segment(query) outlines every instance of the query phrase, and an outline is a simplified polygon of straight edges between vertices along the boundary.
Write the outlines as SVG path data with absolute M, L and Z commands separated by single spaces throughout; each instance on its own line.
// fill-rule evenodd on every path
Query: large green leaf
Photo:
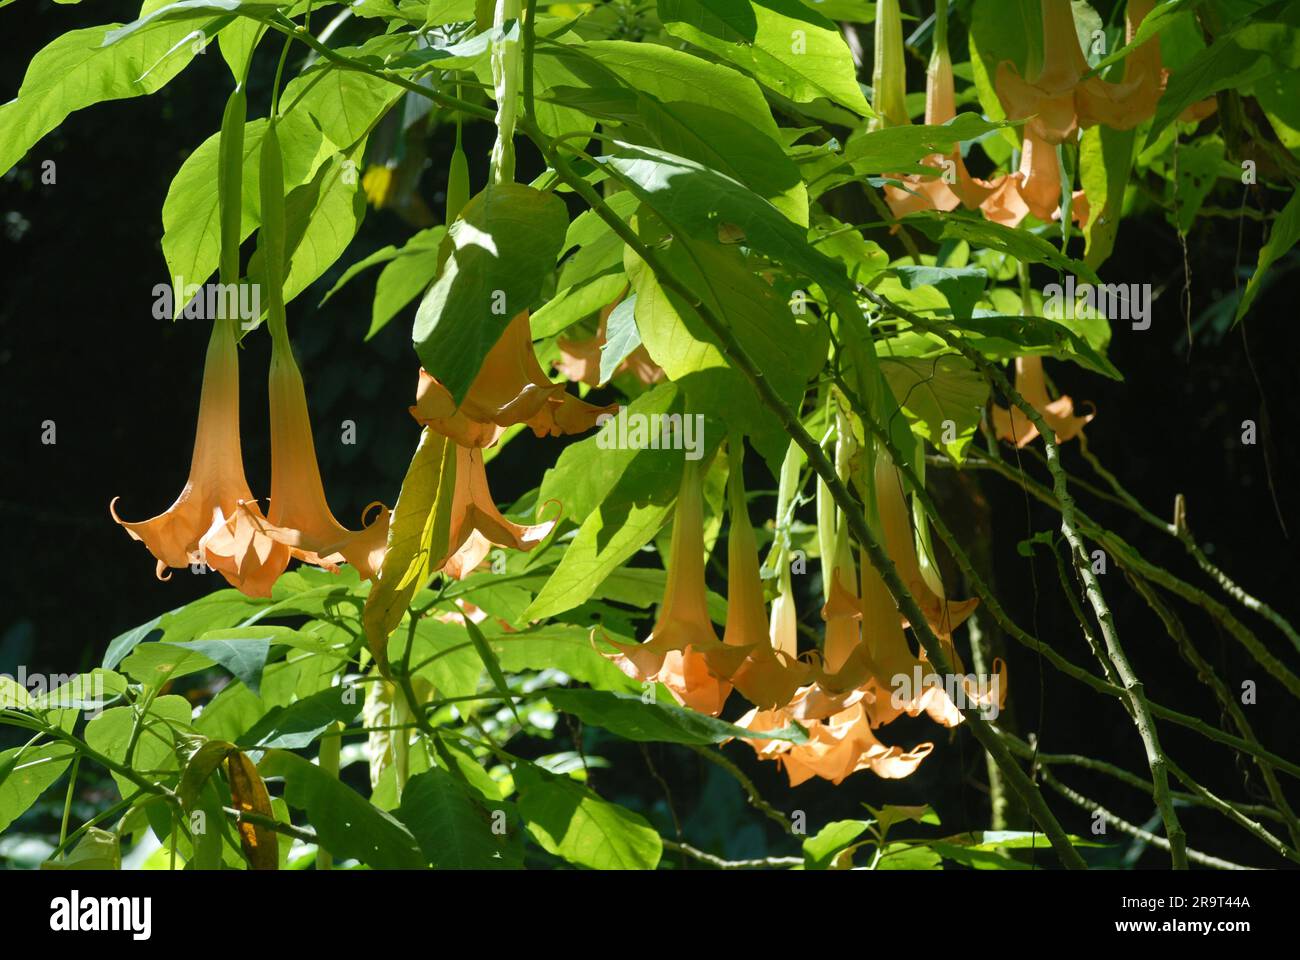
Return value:
M 678 468 L 665 456 L 656 456 L 658 452 L 612 446 L 607 440 L 617 429 L 617 423 L 606 423 L 599 432 L 567 446 L 561 451 L 554 465 L 544 473 L 537 501 L 543 503 L 553 499 L 560 503 L 565 517 L 579 523 L 583 522 L 605 499 L 627 472 L 631 473 L 643 491 L 661 491 Z M 680 409 L 680 389 L 674 384 L 665 382 L 634 399 L 627 409 L 627 416 L 653 416 Z
M 374 806 L 353 790 L 306 759 L 282 750 L 270 750 L 257 767 L 263 778 L 282 777 L 285 784 L 284 798 L 290 806 L 305 811 L 323 846 L 337 857 L 355 859 L 376 869 L 415 869 L 425 866 L 425 859 L 414 837 L 401 822 Z
M 161 88 L 190 62 L 197 51 L 198 38 L 192 38 L 190 25 L 162 23 L 149 27 L 110 47 L 104 47 L 105 37 L 121 25 L 112 24 L 71 31 L 52 41 L 32 58 L 16 98 L 0 106 L 0 175 L 8 171 L 36 143 L 72 113 L 96 103 L 150 94 Z
M 989 393 L 988 381 L 965 358 L 955 354 L 942 354 L 929 359 L 881 358 L 881 369 L 904 414 L 913 422 L 913 431 L 956 460 L 961 460 L 978 427 Z
M 262 719 L 239 738 L 238 744 L 246 749 L 257 748 L 301 749 L 307 746 L 335 723 L 350 724 L 361 708 L 361 703 L 354 690 L 337 687 L 330 687 L 286 706 L 272 708 Z
M 749 246 L 796 274 L 804 275 L 829 291 L 847 288 L 848 281 L 842 266 L 814 248 L 808 241 L 806 229 L 788 219 L 772 204 L 736 180 L 692 161 L 660 150 L 612 141 L 613 153 L 598 160 L 612 168 L 629 187 L 671 227 L 686 232 L 698 239 L 717 240 L 719 227 L 739 228 Z
M 865 117 L 873 115 L 856 78 L 855 67 L 850 49 L 834 23 L 797 0 L 660 0 L 657 9 L 668 33 L 688 41 L 748 71 L 767 86 L 800 103 L 825 97 Z
M 662 854 L 662 839 L 643 818 L 621 806 L 604 800 L 588 789 L 566 777 L 555 776 L 530 763 L 518 763 L 514 769 L 514 778 L 519 791 L 519 811 L 530 833 L 545 850 L 579 866 L 595 869 L 655 869 Z
M 826 355 L 826 327 L 811 316 L 798 323 L 789 303 L 752 269 L 736 246 L 679 235 L 668 238 L 643 216 L 641 233 L 672 273 L 704 305 L 731 329 L 747 354 L 788 407 L 797 410 L 809 378 L 820 368 Z M 662 287 L 655 274 L 628 251 L 627 269 L 636 289 L 635 318 L 643 342 L 653 360 L 686 391 L 689 411 L 714 411 L 730 431 L 747 435 L 774 470 L 778 470 L 789 440 L 746 378 L 731 364 L 711 330 L 676 294 Z M 750 402 L 736 402 L 745 395 Z
M 522 632 L 510 632 L 491 637 L 489 642 L 503 669 L 512 673 L 528 670 L 554 669 L 599 689 L 629 691 L 638 690 L 640 686 L 599 653 L 589 628 L 565 624 L 553 623 Z
M 549 701 L 559 709 L 577 716 L 587 723 L 598 726 L 626 739 L 641 742 L 665 742 L 696 745 L 716 744 L 736 738 L 766 739 L 802 743 L 807 741 L 806 731 L 796 724 L 780 730 L 752 731 L 671 703 L 644 703 L 640 696 L 587 689 L 555 689 L 547 692 Z
M 1116 131 L 1102 124 L 1083 131 L 1079 155 L 1080 180 L 1089 204 L 1089 215 L 1083 230 L 1086 241 L 1084 261 L 1090 268 L 1096 269 L 1108 258 L 1113 248 L 1122 216 L 1125 189 L 1132 166 L 1136 139 L 1136 131 Z
M 516 868 L 522 866 L 520 845 L 511 843 L 507 833 L 493 831 L 494 811 L 505 811 L 501 802 L 488 804 L 454 776 L 444 770 L 433 768 L 411 778 L 402 793 L 401 805 L 397 815 L 415 837 L 427 861 L 436 869 L 464 869 L 471 870 Z
M 842 156 L 858 175 L 934 171 L 918 164 L 920 160 L 934 153 L 948 154 L 955 144 L 978 138 L 998 128 L 999 124 L 985 120 L 977 114 L 965 112 L 940 125 L 906 125 L 880 128 L 849 139 Z
M 1188 107 L 1210 95 L 1222 90 L 1248 87 L 1253 83 L 1274 73 L 1284 73 L 1300 69 L 1300 5 L 1283 1 L 1256 13 L 1235 29 L 1219 37 L 1208 47 L 1171 74 L 1146 139 L 1148 145 L 1155 143 L 1160 134 Z
M 567 209 L 558 197 L 519 184 L 507 183 L 490 186 L 468 202 L 448 232 L 454 248 L 441 276 L 425 296 L 417 311 L 413 334 L 414 346 L 423 366 L 449 390 L 457 404 L 463 400 L 486 355 L 513 318 L 537 300 L 562 248 L 568 224 Z
M 157 696 L 149 705 L 148 712 L 140 722 L 142 730 L 136 742 L 129 764 L 133 770 L 145 772 L 155 781 L 161 779 L 157 771 L 176 771 L 179 777 L 179 767 L 174 745 L 179 732 L 189 731 L 192 711 L 189 701 L 179 695 Z M 126 763 L 126 755 L 137 720 L 137 707 L 114 707 L 103 712 L 86 725 L 83 738 L 91 748 L 120 763 Z M 140 789 L 131 780 L 115 772 L 112 776 L 124 798 Z
M 69 766 L 75 751 L 71 745 L 59 742 L 29 748 L 17 747 L 0 752 L 0 831 L 4 831 L 40 797 L 42 793 L 57 781 Z

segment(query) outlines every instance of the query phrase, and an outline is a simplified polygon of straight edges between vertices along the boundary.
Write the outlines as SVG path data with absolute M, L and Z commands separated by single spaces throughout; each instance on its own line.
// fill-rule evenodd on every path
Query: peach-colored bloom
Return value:
M 442 567 L 444 574 L 460 579 L 468 575 L 485 559 L 493 544 L 526 552 L 539 545 L 556 525 L 554 520 L 532 525 L 516 524 L 504 517 L 497 508 L 489 490 L 482 448 L 457 445 L 455 484 L 452 500 L 449 545 L 449 558 Z
M 567 392 L 563 383 L 552 383 L 544 374 L 533 351 L 528 310 L 515 317 L 486 357 L 463 402 L 457 408 L 449 391 L 426 371 L 420 370 L 416 404 L 409 409 L 415 419 L 464 446 L 485 447 L 495 442 L 505 428 L 517 423 L 527 423 L 537 436 L 572 434 L 591 429 L 600 415 L 617 413 L 617 404 L 598 408 Z
M 702 713 L 718 716 L 733 687 L 726 679 L 746 657 L 746 648 L 720 643 L 708 613 L 704 563 L 702 478 L 698 464 L 689 460 L 685 462 L 675 510 L 664 596 L 650 637 L 642 643 L 626 644 L 607 639 L 620 653 L 608 655 L 627 675 L 640 681 L 661 681 L 679 702 Z
M 115 509 L 116 498 L 109 507 L 113 517 L 135 539 L 143 542 L 157 560 L 157 574 L 163 580 L 168 567 L 182 568 L 194 563 L 205 563 L 220 572 L 231 585 L 252 596 L 269 596 L 271 586 L 288 561 L 287 552 L 259 532 L 239 510 L 239 503 L 253 499 L 243 472 L 239 427 L 238 358 L 232 322 L 218 320 L 214 324 L 207 351 L 194 447 L 188 481 L 172 507 L 149 520 L 134 523 L 121 520 Z
M 731 525 L 728 544 L 728 607 L 723 643 L 746 651 L 744 658 L 728 675 L 735 687 L 746 699 L 763 709 L 786 705 L 800 685 L 807 680 L 809 669 L 789 648 L 794 645 L 784 639 L 781 649 L 772 645 L 758 559 L 758 545 L 747 513 L 740 460 L 736 457 L 732 464 L 729 482 Z
M 1095 412 L 1081 417 L 1073 415 L 1073 402 L 1070 397 L 1064 395 L 1054 400 L 1049 398 L 1040 356 L 1017 357 L 1015 387 L 1028 403 L 1037 410 L 1054 433 L 1057 443 L 1068 441 L 1081 433 L 1084 426 L 1094 418 Z M 1000 439 L 1014 443 L 1019 447 L 1025 447 L 1039 435 L 1038 429 L 1018 407 L 1008 409 L 993 405 L 992 418 L 996 434 Z
M 950 211 L 961 205 L 974 210 L 998 189 L 1004 178 L 989 182 L 971 176 L 967 170 L 959 148 L 955 145 L 947 155 L 936 153 L 924 158 L 920 163 L 934 168 L 947 176 L 899 175 L 907 189 L 888 185 L 884 189 L 886 199 L 894 216 L 900 218 L 916 211 L 931 209 Z M 936 30 L 935 43 L 927 73 L 925 125 L 942 125 L 956 117 L 953 69 L 944 31 Z
M 816 776 L 838 785 L 851 774 L 861 770 L 870 770 L 882 779 L 901 779 L 911 775 L 934 747 L 932 743 L 923 743 L 907 751 L 897 746 L 886 746 L 875 737 L 863 704 L 859 703 L 822 720 L 807 721 L 808 740 L 801 744 L 765 739 L 746 739 L 762 759 L 775 759 L 785 770 L 793 787 Z M 737 721 L 737 726 L 763 731 L 785 728 L 793 719 L 786 710 L 761 711 L 756 708 Z
M 961 665 L 951 644 L 951 633 L 966 620 L 978 605 L 978 598 L 953 602 L 935 593 L 922 573 L 916 546 L 916 539 L 911 522 L 911 513 L 904 498 L 902 474 L 883 450 L 877 453 L 875 472 L 876 489 L 886 549 L 906 587 L 920 606 L 930 626 L 945 642 L 950 658 L 960 671 Z
M 381 565 L 386 546 L 389 511 L 380 505 L 378 516 L 357 532 L 346 528 L 337 521 L 328 506 L 317 461 L 302 377 L 286 335 L 274 335 L 268 382 L 270 406 L 272 473 L 270 505 L 264 521 L 250 501 L 241 505 L 254 526 L 275 541 L 286 546 L 294 557 L 330 570 L 345 561 L 353 565 L 364 579 L 373 578 Z

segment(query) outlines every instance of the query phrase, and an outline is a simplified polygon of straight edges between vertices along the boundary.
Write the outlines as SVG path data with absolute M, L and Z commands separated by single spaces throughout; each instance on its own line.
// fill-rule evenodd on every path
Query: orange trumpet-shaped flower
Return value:
M 936 153 L 924 158 L 921 163 L 941 171 L 944 176 L 930 177 L 912 174 L 901 175 L 907 189 L 888 185 L 884 188 L 886 199 L 895 217 L 902 217 L 913 212 L 930 209 L 949 211 L 961 205 L 974 210 L 997 190 L 1005 178 L 990 182 L 973 177 L 967 170 L 959 148 L 955 146 L 947 155 Z M 927 73 L 925 125 L 942 125 L 956 116 L 954 76 L 946 35 L 947 0 L 940 0 L 936 6 L 936 23 L 933 49 Z
M 978 599 L 950 601 L 934 592 L 922 572 L 916 547 L 916 539 L 910 520 L 910 512 L 904 499 L 902 475 L 884 450 L 877 453 L 875 472 L 876 491 L 887 553 L 893 561 L 904 584 L 920 606 L 930 626 L 945 642 L 954 665 L 960 669 L 960 662 L 951 646 L 951 632 L 966 620 L 978 605 Z
M 241 504 L 250 520 L 263 533 L 284 546 L 296 558 L 331 570 L 344 561 L 353 565 L 364 579 L 373 578 L 381 565 L 386 546 L 389 511 L 381 506 L 380 515 L 360 530 L 352 531 L 339 524 L 328 506 L 318 466 L 302 378 L 286 333 L 273 333 L 273 346 L 268 379 L 272 454 L 272 479 L 270 505 L 264 521 L 251 503 Z
M 594 337 L 578 341 L 561 338 L 557 342 L 562 357 L 555 364 L 556 369 L 571 382 L 585 383 L 593 387 L 601 384 L 600 368 L 602 350 L 606 343 L 607 322 L 613 311 L 622 300 L 624 293 L 601 310 L 597 329 Z M 613 374 L 631 373 L 644 384 L 653 385 L 663 379 L 664 371 L 653 361 L 644 345 L 640 345 L 621 361 Z
M 785 770 L 793 788 L 816 776 L 838 784 L 859 770 L 870 770 L 882 779 L 901 779 L 911 775 L 934 747 L 932 743 L 923 743 L 907 751 L 897 746 L 886 746 L 875 737 L 863 704 L 859 703 L 822 720 L 805 721 L 809 739 L 801 745 L 777 740 L 747 739 L 761 758 L 776 760 Z M 785 728 L 792 718 L 786 710 L 759 711 L 755 709 L 737 721 L 737 725 L 752 730 L 769 730 Z
M 598 408 L 568 393 L 563 383 L 552 383 L 544 374 L 533 351 L 528 310 L 516 315 L 486 357 L 463 402 L 457 407 L 447 389 L 424 370 L 420 370 L 416 404 L 409 409 L 415 419 L 464 446 L 489 447 L 507 426 L 526 422 L 537 436 L 572 434 L 591 429 L 600 415 L 617 413 L 617 404 Z
M 243 471 L 239 424 L 238 354 L 232 322 L 218 319 L 214 324 L 207 351 L 195 441 L 187 484 L 169 509 L 149 520 L 134 523 L 121 520 L 115 509 L 116 497 L 109 509 L 115 521 L 123 526 L 132 538 L 143 542 L 158 561 L 157 572 L 161 580 L 167 567 L 184 567 L 199 561 L 219 571 L 231 585 L 252 596 L 269 596 L 271 586 L 288 561 L 276 544 L 260 534 L 239 511 L 239 503 L 253 499 Z
M 744 659 L 728 675 L 735 687 L 746 699 L 764 709 L 786 705 L 810 672 L 808 666 L 797 660 L 790 641 L 783 641 L 783 647 L 774 647 L 771 640 L 758 559 L 758 546 L 747 512 L 740 459 L 733 456 L 729 484 L 731 523 L 728 545 L 728 607 L 723 643 L 747 651 Z M 736 443 L 732 453 L 740 448 Z
M 450 557 L 442 569 L 444 573 L 459 579 L 465 577 L 481 563 L 494 545 L 529 552 L 541 543 L 555 526 L 554 520 L 532 525 L 518 525 L 505 518 L 497 508 L 489 490 L 482 448 L 457 445 L 456 451 L 456 469 L 451 514 L 449 545 Z
M 1054 433 L 1057 443 L 1068 441 L 1081 433 L 1084 426 L 1094 418 L 1095 412 L 1081 417 L 1073 415 L 1073 403 L 1070 397 L 1064 395 L 1054 400 L 1049 399 L 1040 356 L 1016 357 L 1016 390 L 1037 410 Z M 1007 409 L 995 405 L 992 409 L 993 424 L 997 435 L 1000 439 L 1015 443 L 1017 447 L 1025 447 L 1039 435 L 1038 429 L 1018 407 Z
M 650 638 L 638 645 L 607 640 L 621 652 L 607 656 L 627 675 L 639 681 L 658 681 L 665 684 L 679 702 L 707 715 L 718 716 L 732 689 L 732 683 L 722 678 L 731 675 L 745 657 L 747 649 L 720 643 L 708 613 L 704 561 L 702 480 L 697 462 L 686 460 L 678 495 L 667 565 L 667 585 Z
M 1158 103 L 1164 92 L 1167 74 L 1162 67 L 1159 38 L 1148 39 L 1124 59 L 1124 79 L 1116 84 L 1095 79 L 1080 86 L 1076 99 L 1080 125 L 1085 127 L 1101 124 L 1120 130 L 1131 129 L 1154 115 Z M 1130 0 L 1126 5 L 1126 43 L 1131 43 L 1141 23 L 1155 6 L 1155 0 Z

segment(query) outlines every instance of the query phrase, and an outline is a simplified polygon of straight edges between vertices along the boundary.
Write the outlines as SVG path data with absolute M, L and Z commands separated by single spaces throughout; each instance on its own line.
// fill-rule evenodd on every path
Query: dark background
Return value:
M 0 530 L 4 568 L 0 631 L 0 673 L 28 669 L 66 672 L 95 666 L 114 635 L 219 586 L 216 580 L 178 571 L 168 583 L 154 579 L 152 558 L 110 520 L 107 503 L 119 495 L 121 516 L 143 520 L 167 507 L 181 488 L 188 466 L 207 325 L 152 318 L 152 288 L 166 279 L 160 211 L 171 179 L 189 152 L 217 128 L 231 80 L 215 48 L 152 97 L 99 105 L 72 116 L 0 181 L 0 366 L 4 395 Z M 1149 206 L 1124 223 L 1102 279 L 1155 285 L 1154 323 L 1143 333 L 1116 322 L 1109 356 L 1127 379 L 1117 384 L 1059 362 L 1047 366 L 1062 391 L 1095 404 L 1099 415 L 1087 430 L 1093 450 L 1154 513 L 1171 518 L 1174 494 L 1186 494 L 1192 528 L 1210 556 L 1245 587 L 1295 622 L 1300 619 L 1296 590 L 1297 359 L 1300 353 L 1293 294 L 1295 254 L 1282 260 L 1243 328 L 1228 328 L 1236 293 L 1253 266 L 1263 231 L 1255 220 L 1200 219 L 1182 247 L 1164 211 Z M 315 306 L 348 264 L 411 233 L 395 215 L 371 210 L 347 255 L 290 308 L 291 327 L 308 387 L 321 464 L 334 513 L 350 524 L 371 500 L 393 501 L 418 430 L 407 414 L 417 367 L 408 339 L 412 307 L 366 344 L 375 272 L 354 281 L 321 310 Z M 591 776 L 598 791 L 650 814 L 667 836 L 674 832 L 661 776 L 689 842 L 730 857 L 795 853 L 795 846 L 751 809 L 730 777 L 682 749 L 652 745 L 646 750 L 587 729 L 583 747 L 614 762 Z M 830 820 L 864 815 L 860 803 L 932 803 L 950 832 L 988 824 L 983 755 L 966 732 L 948 737 L 927 722 L 902 720 L 883 731 L 889 742 L 940 741 L 936 754 L 907 781 L 887 782 L 859 773 L 839 788 L 818 781 L 791 791 L 774 764 L 759 764 L 743 744 L 725 748 L 782 811 L 805 810 L 812 830 Z M 964 483 L 932 473 L 953 525 L 974 545 L 988 546 L 1000 596 L 1014 618 L 1078 664 L 1089 664 L 1089 654 L 1047 558 L 1029 562 L 1015 544 L 1037 531 L 1057 528 L 1056 516 L 992 474 L 967 474 Z M 1121 707 L 1040 666 L 1033 653 L 1013 646 L 1007 652 L 1015 729 L 1039 734 L 1045 751 L 1084 753 L 1144 772 L 1142 746 Z M 1177 654 L 1160 625 L 1112 565 L 1103 582 L 1129 656 L 1153 699 L 1218 724 L 1218 705 Z M 1294 701 L 1204 614 L 1179 606 L 1194 641 L 1231 689 L 1256 680 L 1259 704 L 1244 709 L 1266 747 L 1295 755 Z M 133 15 L 130 3 L 61 6 L 42 0 L 0 10 L 0 99 L 16 93 L 29 57 L 64 30 Z M 1178 762 L 1211 791 L 1245 801 L 1263 795 L 1252 766 L 1180 728 L 1162 724 L 1160 736 Z M 244 454 L 252 488 L 265 491 L 269 468 L 264 412 L 267 338 L 254 334 L 243 351 Z M 1080 491 L 1080 505 L 1155 560 L 1212 592 L 1177 542 Z M 494 495 L 505 504 L 535 485 L 563 441 L 514 440 L 491 469 Z M 1180 811 L 1194 847 L 1244 863 L 1277 865 L 1261 845 L 1200 808 Z M 1061 767 L 1060 778 L 1137 824 L 1155 814 L 1150 799 L 1107 778 Z M 420 191 L 433 210 L 441 210 L 449 141 L 441 134 L 432 144 Z M 250 93 L 250 114 L 267 111 L 271 43 L 262 45 Z M 478 123 L 465 128 L 475 186 L 483 176 L 491 128 Z M 1238 611 L 1276 653 L 1294 666 L 1296 653 L 1270 624 Z M 1069 831 L 1087 835 L 1092 818 L 1044 788 Z M 1222 180 L 1207 203 L 1237 208 L 1243 188 Z M 804 622 L 816 623 L 816 577 L 802 578 Z M 1253 189 L 1245 203 L 1276 212 L 1286 195 Z M 1190 272 L 1192 349 L 1180 300 L 1185 258 Z M 1260 425 L 1259 443 L 1243 446 L 1240 425 L 1248 418 Z M 536 753 L 568 749 L 564 725 Z M 345 418 L 357 423 L 356 446 L 337 442 Z M 57 184 L 39 182 L 45 159 L 56 161 Z M 1071 471 L 1089 474 L 1073 446 L 1064 455 Z M 45 420 L 56 422 L 57 444 L 40 443 Z M 1148 850 L 1141 865 L 1167 866 L 1166 854 Z M 754 474 L 751 489 L 772 489 L 771 477 Z

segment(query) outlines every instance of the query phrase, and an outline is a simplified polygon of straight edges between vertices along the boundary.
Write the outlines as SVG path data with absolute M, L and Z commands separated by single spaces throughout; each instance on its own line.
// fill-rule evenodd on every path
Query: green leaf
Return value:
M 1080 180 L 1089 204 L 1089 215 L 1083 230 L 1085 238 L 1085 263 L 1095 270 L 1108 258 L 1113 248 L 1122 216 L 1124 195 L 1133 162 L 1136 130 L 1116 131 L 1102 124 L 1083 131 L 1079 155 Z
M 942 870 L 942 858 L 926 844 L 900 842 L 889 844 L 884 848 L 881 859 L 877 865 L 878 870 Z
M 104 47 L 105 37 L 120 25 L 112 24 L 71 31 L 55 39 L 32 58 L 16 98 L 0 106 L 0 175 L 6 172 L 26 154 L 29 149 L 73 112 L 98 103 L 154 93 L 183 69 L 195 55 L 194 41 L 186 42 L 192 30 L 184 24 L 162 24 L 140 32 L 112 47 Z
M 386 552 L 377 583 L 366 599 L 363 622 L 369 648 L 379 664 L 386 664 L 386 640 L 400 622 L 413 595 L 445 561 L 449 546 L 451 507 L 455 485 L 456 449 L 446 438 L 426 427 L 422 432 L 390 519 Z
M 330 687 L 288 705 L 273 708 L 255 725 L 238 738 L 238 745 L 246 749 L 258 748 L 295 750 L 305 748 L 335 723 L 350 724 L 361 710 L 361 704 L 350 687 Z
M 433 768 L 410 779 L 402 793 L 401 804 L 397 815 L 415 837 L 427 861 L 436 869 L 513 869 L 523 866 L 519 845 L 512 844 L 505 833 L 493 831 L 493 811 L 505 809 L 501 803 L 487 804 L 454 776 L 444 770 Z
M 518 714 L 508 684 L 495 655 L 479 627 L 468 617 L 464 620 L 466 630 L 475 650 L 486 669 L 498 694 L 508 707 L 521 727 L 523 723 Z
M 168 682 L 213 667 L 215 662 L 199 651 L 186 649 L 178 645 L 167 643 L 149 643 L 138 646 L 121 664 L 122 671 L 137 681 L 147 684 L 155 689 L 159 689 Z
M 988 279 L 986 271 L 980 268 L 964 267 L 957 268 L 926 266 L 901 266 L 893 268 L 904 288 L 910 290 L 923 286 L 932 286 L 941 292 L 947 300 L 954 318 L 961 320 L 969 318 L 975 304 L 979 301 Z
M 157 24 L 165 22 L 185 24 L 198 20 L 209 19 L 215 15 L 236 14 L 257 18 L 271 16 L 280 7 L 286 5 L 275 0 L 178 0 L 152 11 L 133 22 L 112 30 L 105 35 L 103 42 L 105 46 L 116 44 Z
M 1001 252 L 1027 263 L 1044 263 L 1059 271 L 1073 274 L 1080 279 L 1095 284 L 1101 283 L 1095 272 L 1086 264 L 1064 255 L 1047 240 L 1023 230 L 959 214 L 943 214 L 932 211 L 924 211 L 907 217 L 908 224 L 917 227 L 933 239 L 954 240 L 965 240 L 973 246 L 981 246 Z
M 443 272 L 418 307 L 412 336 L 422 365 L 448 389 L 457 405 L 463 400 L 486 355 L 514 317 L 534 304 L 561 250 L 568 223 L 567 210 L 559 197 L 517 184 L 510 183 L 491 186 L 470 200 L 448 232 L 455 248 Z
M 290 806 L 305 811 L 321 842 L 331 853 L 340 858 L 354 858 L 375 869 L 415 869 L 425 866 L 425 859 L 414 838 L 404 825 L 392 816 L 378 809 L 357 793 L 307 760 L 282 750 L 269 750 L 257 768 L 264 778 L 282 777 L 285 784 L 284 798 Z
M 185 763 L 177 793 L 185 809 L 189 811 L 194 809 L 209 778 L 223 762 L 230 751 L 236 748 L 230 741 L 215 739 L 207 739 L 202 742 Z
M 1264 280 L 1265 275 L 1274 262 L 1292 248 L 1300 238 L 1300 193 L 1293 193 L 1287 204 L 1273 223 L 1268 240 L 1261 249 L 1256 268 L 1247 285 L 1237 309 L 1234 322 L 1239 322 L 1247 313 Z
M 1221 36 L 1171 74 L 1146 138 L 1146 145 L 1154 144 L 1159 136 L 1188 107 L 1212 94 L 1225 89 L 1244 88 L 1274 73 L 1284 73 L 1300 69 L 1300 6 L 1282 1 L 1260 11 L 1235 29 Z
M 0 752 L 0 832 L 4 831 L 40 797 L 42 793 L 57 781 L 68 767 L 76 750 L 69 744 L 59 742 L 29 748 L 20 746 Z
M 365 338 L 370 339 L 386 326 L 391 319 L 424 291 L 437 275 L 439 263 L 439 249 L 446 235 L 445 228 L 438 226 L 415 234 L 396 258 L 381 271 L 376 287 L 370 327 Z
M 118 834 L 95 827 L 91 827 L 67 855 L 60 860 L 47 860 L 41 864 L 41 870 L 121 870 L 120 838 Z
M 642 344 L 635 320 L 635 293 L 616 306 L 607 319 L 604 344 L 601 349 L 600 370 L 600 383 L 605 384 L 611 379 L 621 363 Z
M 873 115 L 859 85 L 850 49 L 834 23 L 795 0 L 660 0 L 657 11 L 668 33 L 688 41 L 748 71 L 766 85 L 800 104 L 824 97 L 866 118 Z
M 927 359 L 894 358 L 882 357 L 880 363 L 882 373 L 905 415 L 912 421 L 914 432 L 948 454 L 955 461 L 960 461 L 974 436 L 989 395 L 989 384 L 966 358 L 955 354 L 943 354 Z
M 154 782 L 169 779 L 158 771 L 178 771 L 178 759 L 174 745 L 179 731 L 189 731 L 192 711 L 189 701 L 179 695 L 157 696 L 149 706 L 149 710 L 143 719 L 141 733 L 136 743 L 130 765 L 135 771 L 145 772 Z M 137 719 L 137 707 L 115 707 L 103 712 L 86 725 L 83 738 L 90 747 L 116 761 L 125 763 L 127 751 Z M 114 772 L 113 777 L 123 798 L 140 789 L 134 782 Z
M 555 707 L 579 717 L 586 723 L 601 727 L 626 739 L 641 742 L 665 742 L 698 745 L 716 744 L 735 738 L 764 739 L 802 743 L 807 741 L 806 731 L 796 723 L 780 730 L 755 732 L 671 703 L 644 703 L 639 696 L 627 694 L 585 689 L 555 689 L 547 692 L 547 697 Z
M 826 325 L 811 317 L 799 323 L 789 303 L 752 270 L 736 246 L 682 236 L 666 237 L 649 216 L 641 218 L 641 235 L 680 282 L 733 331 L 748 355 L 788 407 L 797 411 L 809 378 L 821 368 L 826 354 Z M 651 358 L 687 392 L 687 411 L 715 411 L 731 432 L 746 434 L 773 469 L 778 471 L 789 440 L 747 379 L 729 363 L 713 333 L 677 295 L 661 287 L 655 274 L 628 250 L 627 271 L 636 288 L 636 322 Z M 737 402 L 737 396 L 748 396 L 751 402 Z
M 261 675 L 270 651 L 271 640 L 267 638 L 267 631 L 252 628 L 243 630 L 226 630 L 205 634 L 201 639 L 177 643 L 173 645 L 195 651 L 224 667 L 256 694 L 260 694 Z
M 588 789 L 565 777 L 555 776 L 530 763 L 520 762 L 514 767 L 514 778 L 519 791 L 519 811 L 530 833 L 545 850 L 574 864 L 592 869 L 655 869 L 662 855 L 662 839 L 643 818 L 621 806 L 604 800 Z
M 577 680 L 599 689 L 631 692 L 639 690 L 639 684 L 627 676 L 614 664 L 602 656 L 595 647 L 590 628 L 554 623 L 521 632 L 504 633 L 489 638 L 489 642 L 503 670 L 514 673 L 530 670 L 557 670 Z
M 630 188 L 669 225 L 696 238 L 716 241 L 720 225 L 740 228 L 748 245 L 790 270 L 808 277 L 829 291 L 849 287 L 842 266 L 814 248 L 807 239 L 806 229 L 791 221 L 773 205 L 736 180 L 687 159 L 647 147 L 639 147 L 614 140 L 610 144 L 615 153 L 598 158 L 599 163 L 611 167 Z
M 777 137 L 777 127 L 762 91 L 754 80 L 725 65 L 713 63 L 685 51 L 653 43 L 618 40 L 601 40 L 568 45 L 550 44 L 538 46 L 537 65 L 553 60 L 564 69 L 568 79 L 556 82 L 556 86 L 573 85 L 602 90 L 620 86 L 651 95 L 663 104 L 694 103 L 733 116 L 757 129 L 761 133 Z
M 880 128 L 849 139 L 843 151 L 843 159 L 861 176 L 894 173 L 923 172 L 933 173 L 933 169 L 919 165 L 919 161 L 933 153 L 949 154 L 955 144 L 975 139 L 999 128 L 1000 123 L 987 121 L 975 113 L 965 112 L 942 124 L 934 125 L 915 124 Z
M 679 465 L 657 451 L 626 448 L 609 442 L 617 430 L 617 422 L 606 422 L 597 433 L 564 447 L 554 464 L 544 473 L 537 499 L 541 504 L 553 499 L 562 503 L 565 518 L 581 523 L 628 477 L 626 495 L 634 497 L 669 489 L 680 478 Z M 656 416 L 676 409 L 680 414 L 680 389 L 674 384 L 665 381 L 635 399 L 627 408 L 628 416 Z
M 838 854 L 853 843 L 869 826 L 872 821 L 856 820 L 843 820 L 829 823 L 814 836 L 803 841 L 802 848 L 805 861 L 805 868 L 811 870 L 822 870 L 831 869 Z

